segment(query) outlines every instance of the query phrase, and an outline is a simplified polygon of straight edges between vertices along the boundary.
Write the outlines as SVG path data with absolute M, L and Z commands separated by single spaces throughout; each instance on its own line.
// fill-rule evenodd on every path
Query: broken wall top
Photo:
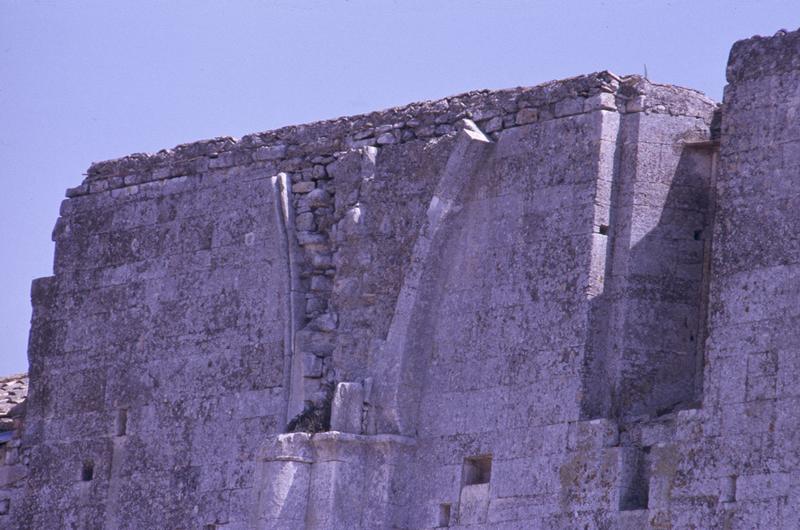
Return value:
M 281 128 L 277 130 L 247 135 L 240 139 L 221 137 L 182 145 L 153 154 L 135 154 L 117 159 L 92 164 L 82 185 L 67 191 L 69 198 L 163 179 L 199 173 L 212 169 L 248 164 L 258 164 L 275 171 L 297 172 L 311 169 L 313 164 L 327 163 L 324 157 L 356 147 L 391 144 L 440 136 L 453 132 L 455 123 L 462 118 L 471 118 L 489 135 L 506 128 L 602 108 L 624 112 L 647 112 L 704 117 L 716 104 L 697 90 L 654 84 L 639 76 L 618 77 L 608 70 L 534 86 L 493 91 L 480 90 L 434 101 L 421 102 L 372 113 Z
M 4 377 L 0 377 L 0 443 L 4 442 L 1 434 L 16 430 L 19 426 L 18 419 L 24 416 L 25 403 L 28 392 L 28 379 L 27 374 L 20 374 Z
M 781 30 L 771 37 L 754 36 L 748 39 L 737 41 L 731 49 L 726 72 L 727 82 L 732 83 L 800 70 L 800 30 L 789 32 Z

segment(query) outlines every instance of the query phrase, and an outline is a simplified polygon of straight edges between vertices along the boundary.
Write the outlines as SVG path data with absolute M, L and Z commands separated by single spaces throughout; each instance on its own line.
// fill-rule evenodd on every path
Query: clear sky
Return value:
M 130 1 L 0 0 L 0 327 L 0 375 L 27 370 L 27 338 L 30 315 L 29 288 L 32 278 L 51 275 L 53 247 L 50 236 L 65 189 L 79 184 L 90 163 L 135 152 L 148 152 L 203 138 L 224 135 L 236 136 L 277 127 L 379 109 L 424 99 L 434 99 L 474 89 L 529 85 L 604 69 L 620 74 L 643 73 L 645 63 L 651 80 L 693 87 L 720 101 L 728 52 L 734 40 L 800 26 L 800 0 L 757 0 L 626 1 L 398 0 Z

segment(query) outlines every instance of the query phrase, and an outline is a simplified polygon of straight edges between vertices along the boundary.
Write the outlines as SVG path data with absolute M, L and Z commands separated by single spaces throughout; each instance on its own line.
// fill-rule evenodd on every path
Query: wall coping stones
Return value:
M 278 172 L 294 172 L 312 169 L 324 161 L 349 149 L 371 145 L 383 145 L 446 135 L 453 132 L 457 121 L 466 118 L 474 120 L 483 131 L 496 135 L 505 128 L 597 110 L 663 113 L 703 117 L 716 104 L 696 90 L 652 83 L 639 76 L 619 77 L 608 70 L 533 86 L 498 90 L 477 90 L 433 101 L 425 101 L 365 114 L 285 127 L 270 131 L 246 135 L 240 139 L 226 136 L 184 144 L 152 154 L 137 153 L 120 158 L 91 164 L 83 184 L 66 191 L 68 197 L 99 193 L 126 186 L 241 165 L 262 164 Z

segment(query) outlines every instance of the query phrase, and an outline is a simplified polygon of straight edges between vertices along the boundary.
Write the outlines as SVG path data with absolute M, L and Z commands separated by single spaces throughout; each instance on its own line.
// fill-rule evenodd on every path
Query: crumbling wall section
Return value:
M 23 431 L 28 387 L 28 378 L 25 374 L 0 378 L 0 526 L 11 528 L 13 524 L 11 512 L 12 506 L 17 507 L 23 500 L 29 462 L 28 450 L 22 446 L 21 436 Z

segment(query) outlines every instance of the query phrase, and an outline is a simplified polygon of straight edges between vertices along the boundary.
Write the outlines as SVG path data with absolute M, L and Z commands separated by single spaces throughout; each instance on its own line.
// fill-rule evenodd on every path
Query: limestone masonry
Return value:
M 736 42 L 731 52 L 722 106 L 692 90 L 602 72 L 526 88 L 478 92 L 367 114 L 234 138 L 220 138 L 94 164 L 81 185 L 68 191 L 56 225 L 54 275 L 33 281 L 28 378 L 21 376 L 0 380 L 0 527 L 12 529 L 479 529 L 800 529 L 800 31 Z

